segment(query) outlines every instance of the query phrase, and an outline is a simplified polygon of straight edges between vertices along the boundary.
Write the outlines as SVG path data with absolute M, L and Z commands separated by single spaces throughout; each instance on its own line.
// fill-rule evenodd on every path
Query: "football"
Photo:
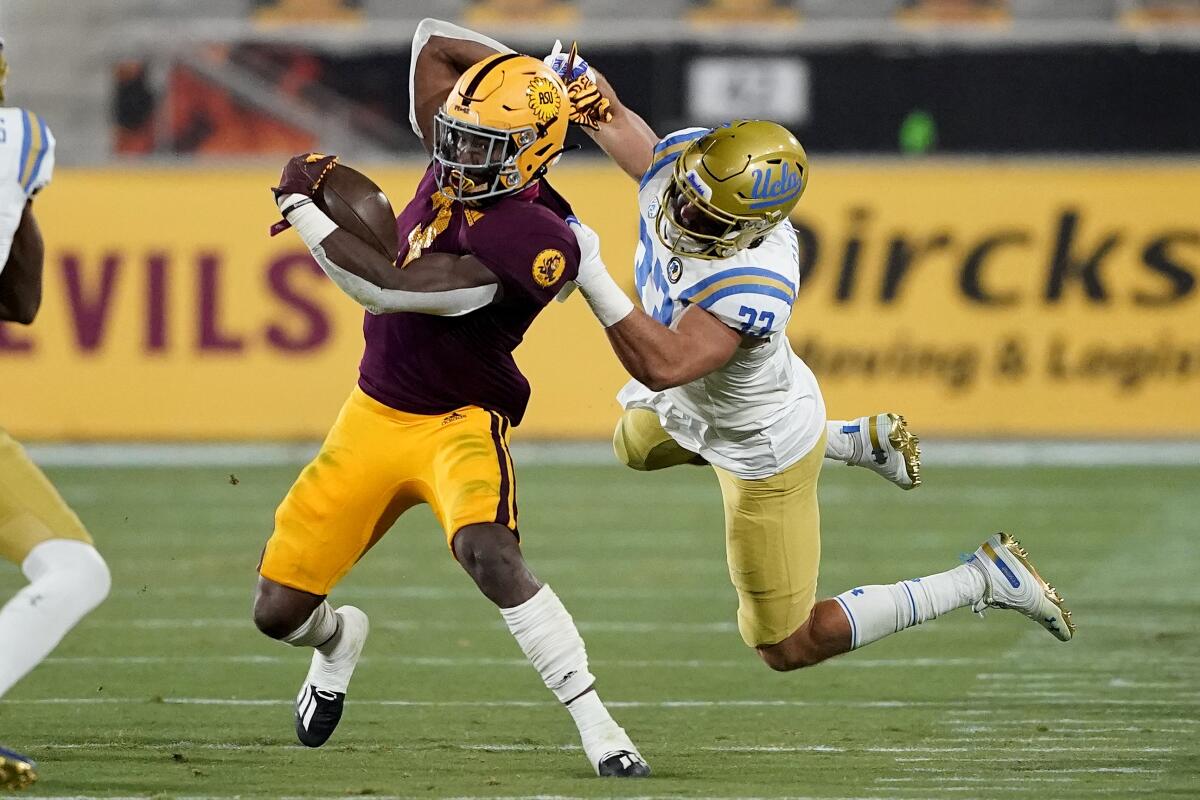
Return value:
M 354 169 L 339 162 L 328 173 L 313 198 L 315 204 L 341 228 L 355 235 L 382 253 L 392 262 L 396 260 L 398 249 L 398 237 L 396 229 L 396 219 L 392 206 L 383 191 L 368 177 Z

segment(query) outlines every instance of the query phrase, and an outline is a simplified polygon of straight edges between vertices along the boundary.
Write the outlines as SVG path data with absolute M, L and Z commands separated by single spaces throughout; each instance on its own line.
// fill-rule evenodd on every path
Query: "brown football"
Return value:
M 398 254 L 398 238 L 394 211 L 386 195 L 371 179 L 354 169 L 339 162 L 328 173 L 313 198 L 315 204 L 341 228 L 355 235 L 385 255 L 393 263 Z

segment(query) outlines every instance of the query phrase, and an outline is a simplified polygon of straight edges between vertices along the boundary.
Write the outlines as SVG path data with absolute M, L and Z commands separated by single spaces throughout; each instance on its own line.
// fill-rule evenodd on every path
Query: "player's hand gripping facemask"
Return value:
M 567 87 L 570 108 L 569 117 L 571 122 L 597 131 L 602 123 L 610 122 L 612 118 L 611 103 L 604 97 L 596 83 L 596 75 L 585 60 L 577 54 L 577 44 L 573 42 L 570 51 L 563 53 L 561 41 L 556 40 L 553 52 L 544 58 L 544 62 L 562 78 Z

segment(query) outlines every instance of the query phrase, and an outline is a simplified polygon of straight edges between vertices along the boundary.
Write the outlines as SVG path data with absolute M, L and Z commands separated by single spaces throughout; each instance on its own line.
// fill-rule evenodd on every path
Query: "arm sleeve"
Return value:
M 490 304 L 496 296 L 498 286 L 494 284 L 485 286 L 434 292 L 418 292 L 383 288 L 345 270 L 329 259 L 323 247 L 319 244 L 309 248 L 315 260 L 339 288 L 369 312 L 376 315 L 403 312 L 411 312 L 442 316 L 461 316 Z
M 740 267 L 718 273 L 698 283 L 680 295 L 680 301 L 703 308 L 726 324 L 744 334 L 755 337 L 766 337 L 785 329 L 796 297 L 796 287 L 790 280 L 771 270 L 753 267 Z
M 708 133 L 712 129 L 706 128 L 694 127 L 680 130 L 667 135 L 656 144 L 654 148 L 650 167 L 640 181 L 640 188 L 644 188 L 663 168 L 673 163 L 690 143 Z
M 516 220 L 510 215 L 486 215 L 469 231 L 470 252 L 495 273 L 503 286 L 505 300 L 522 297 L 542 307 L 555 297 L 568 281 L 574 280 L 578 274 L 580 252 L 578 243 L 565 222 L 546 209 L 534 206 L 528 215 Z
M 282 196 L 277 201 L 281 208 L 290 208 L 287 219 L 304 242 L 320 267 L 340 289 L 374 315 L 402 312 L 411 312 L 442 316 L 460 316 L 488 305 L 495 299 L 499 287 L 495 283 L 484 286 L 431 292 L 421 292 L 381 287 L 345 269 L 330 259 L 322 243 L 338 226 L 308 198 L 297 194 Z
M 425 135 L 420 129 L 416 115 L 415 102 L 415 74 L 419 54 L 432 36 L 436 36 L 473 41 L 492 47 L 501 53 L 511 53 L 515 51 L 496 40 L 452 23 L 431 18 L 425 18 L 418 25 L 413 37 L 410 60 L 409 85 L 409 95 L 410 99 L 409 118 L 412 129 L 419 138 L 424 139 Z

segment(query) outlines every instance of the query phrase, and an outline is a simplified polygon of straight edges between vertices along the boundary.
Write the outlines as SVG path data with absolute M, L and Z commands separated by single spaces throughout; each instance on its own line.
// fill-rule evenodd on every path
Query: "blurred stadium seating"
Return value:
M 632 73 L 650 63 L 663 84 L 684 80 L 692 49 L 743 56 L 763 47 L 800 56 L 888 44 L 907 49 L 902 68 L 911 72 L 902 89 L 947 72 L 954 55 L 968 60 L 981 49 L 1026 53 L 1043 60 L 1050 45 L 1089 50 L 1112 65 L 1093 74 L 1129 65 L 1153 81 L 1158 63 L 1182 59 L 1179 71 L 1200 70 L 1194 51 L 1200 36 L 1200 2 L 1189 0 L 674 0 L 652 3 L 635 0 L 256 0 L 115 0 L 104 7 L 57 0 L 9 4 L 1 17 L 10 39 L 10 58 L 23 77 L 13 89 L 60 123 L 64 163 L 101 163 L 113 155 L 223 157 L 285 152 L 334 141 L 343 152 L 368 156 L 411 149 L 402 98 L 392 88 L 407 69 L 407 41 L 418 19 L 431 14 L 496 32 L 518 46 L 540 53 L 555 36 L 577 36 L 616 74 Z M 666 126 L 687 116 L 687 109 L 660 97 L 686 93 L 686 86 L 652 88 L 644 82 L 639 87 Z M 1016 130 L 1008 150 L 1056 151 L 1062 143 Z M 1045 81 L 1090 80 L 1066 64 L 1045 63 Z M 953 151 L 996 151 L 987 141 L 959 142 L 953 137 L 940 140 Z M 844 131 L 815 132 L 814 143 L 848 140 Z M 53 51 L 23 45 L 48 36 L 62 44 Z M 1145 150 L 1178 149 L 1178 145 L 1156 143 L 1153 132 L 1146 137 Z M 1199 123 L 1173 136 L 1192 142 L 1200 136 Z M 1126 141 L 1098 148 L 1105 151 L 1138 149 Z M 1038 118 L 1026 104 L 1017 128 Z M 634 42 L 658 44 L 648 52 L 633 47 Z M 1114 106 L 1123 86 L 1111 82 Z M 1047 103 L 1058 103 L 1059 92 L 1051 91 Z M 1087 91 L 1105 93 L 1098 82 Z

